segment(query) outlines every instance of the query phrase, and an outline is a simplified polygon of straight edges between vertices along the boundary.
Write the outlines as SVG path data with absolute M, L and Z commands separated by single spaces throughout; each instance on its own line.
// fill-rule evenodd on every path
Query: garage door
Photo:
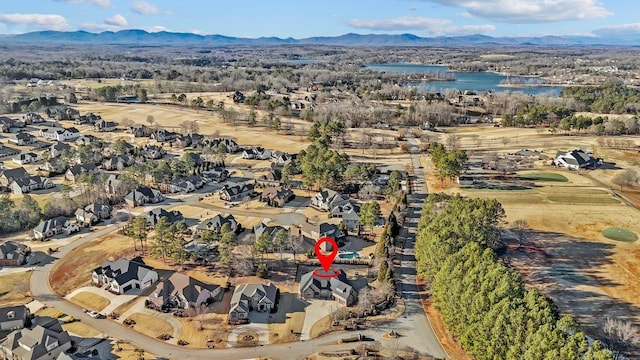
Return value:
M 126 292 L 132 289 L 132 285 L 130 284 L 128 285 L 123 288 L 123 292 Z

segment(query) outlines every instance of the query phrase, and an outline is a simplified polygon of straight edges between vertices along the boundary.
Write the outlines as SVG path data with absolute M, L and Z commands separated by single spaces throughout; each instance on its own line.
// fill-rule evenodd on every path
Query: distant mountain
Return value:
M 482 35 L 422 37 L 411 34 L 358 34 L 352 33 L 331 37 L 312 37 L 299 39 L 271 37 L 251 38 L 242 38 L 219 35 L 201 35 L 190 33 L 156 32 L 152 33 L 142 30 L 124 30 L 116 32 L 107 31 L 100 33 L 92 33 L 84 31 L 65 32 L 53 31 L 43 31 L 14 35 L 6 35 L 0 36 L 0 43 L 7 44 L 36 44 L 40 45 L 53 44 L 97 44 L 101 45 L 110 44 L 135 45 L 191 45 L 214 46 L 241 45 L 270 45 L 307 44 L 349 46 L 448 46 L 502 45 L 640 45 L 640 35 L 612 36 L 603 37 L 573 36 L 513 37 L 494 37 Z

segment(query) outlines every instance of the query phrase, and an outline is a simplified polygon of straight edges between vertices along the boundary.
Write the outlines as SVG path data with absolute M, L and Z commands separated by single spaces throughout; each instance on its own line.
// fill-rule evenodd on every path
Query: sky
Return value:
M 590 36 L 602 36 L 640 33 L 640 20 L 637 9 L 637 0 L 379 0 L 124 0 L 2 0 L 0 11 L 0 34 L 13 34 L 44 30 L 74 31 L 83 30 L 92 32 L 115 31 L 126 29 L 143 29 L 150 32 L 165 31 L 204 34 L 217 34 L 240 37 L 261 37 L 302 38 L 314 36 L 336 36 L 348 33 L 368 34 L 383 33 L 390 34 L 411 33 L 422 37 L 480 34 L 498 37 L 507 36 L 579 35 Z

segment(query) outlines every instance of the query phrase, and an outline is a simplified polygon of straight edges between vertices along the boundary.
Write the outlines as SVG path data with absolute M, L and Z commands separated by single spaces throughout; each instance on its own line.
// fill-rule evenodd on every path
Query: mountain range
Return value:
M 99 33 L 93 33 L 85 31 L 62 32 L 58 31 L 42 31 L 13 35 L 6 35 L 0 36 L 0 43 L 9 44 L 33 44 L 44 45 L 48 44 L 57 45 L 65 44 L 128 45 L 182 45 L 199 46 L 262 45 L 306 45 L 367 46 L 448 46 L 503 45 L 535 46 L 574 45 L 615 45 L 636 46 L 640 45 L 640 34 L 601 37 L 593 36 L 551 36 L 529 37 L 494 37 L 483 35 L 423 37 L 411 34 L 356 34 L 352 33 L 331 37 L 310 37 L 302 39 L 270 37 L 251 38 L 233 37 L 221 35 L 202 35 L 191 33 L 159 32 L 149 32 L 142 30 L 124 30 L 116 32 L 107 31 Z

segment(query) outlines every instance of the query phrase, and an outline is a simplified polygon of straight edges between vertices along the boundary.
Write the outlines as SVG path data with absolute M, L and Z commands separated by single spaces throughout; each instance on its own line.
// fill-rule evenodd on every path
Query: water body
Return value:
M 455 77 L 456 81 L 429 81 L 410 83 L 425 92 L 444 92 L 448 89 L 457 89 L 461 91 L 470 90 L 480 92 L 485 92 L 490 90 L 496 92 L 508 91 L 515 92 L 521 92 L 535 95 L 543 93 L 549 93 L 557 97 L 562 89 L 562 86 L 542 86 L 536 87 L 530 86 L 516 87 L 512 86 L 508 87 L 498 86 L 504 81 L 506 81 L 506 76 L 490 72 L 461 72 L 449 71 L 448 66 L 399 63 L 391 63 L 387 64 L 373 64 L 362 68 L 366 70 L 412 74 L 411 73 L 425 74 L 435 72 L 448 73 L 453 73 Z M 536 79 L 534 78 L 524 78 L 527 79 Z

